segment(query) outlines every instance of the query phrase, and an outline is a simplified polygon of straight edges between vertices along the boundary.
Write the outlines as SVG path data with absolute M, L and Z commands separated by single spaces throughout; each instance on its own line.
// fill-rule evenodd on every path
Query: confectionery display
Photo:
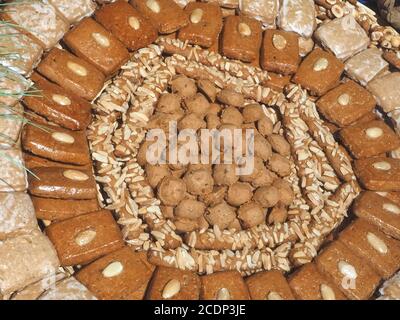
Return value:
M 19 2 L 8 0 L 0 8 L 0 300 L 400 300 L 400 34 L 361 3 L 351 0 L 128 0 L 33 0 Z

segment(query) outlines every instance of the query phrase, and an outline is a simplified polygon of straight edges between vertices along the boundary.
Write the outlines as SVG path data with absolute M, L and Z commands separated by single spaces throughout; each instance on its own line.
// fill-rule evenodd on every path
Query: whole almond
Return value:
M 368 243 L 377 251 L 382 254 L 386 254 L 388 252 L 388 248 L 384 241 L 373 233 L 372 232 L 368 232 L 367 237 Z
M 219 289 L 217 293 L 216 300 L 231 300 L 231 296 L 229 290 L 226 288 L 223 288 Z
M 69 144 L 73 144 L 75 141 L 74 137 L 66 133 L 60 132 L 53 132 L 51 135 L 52 138 L 57 141 L 63 143 Z
M 181 284 L 179 280 L 175 279 L 171 279 L 171 280 L 167 282 L 167 283 L 164 287 L 162 294 L 163 299 L 170 299 L 180 292 L 181 286 Z
M 273 45 L 276 49 L 281 50 L 285 49 L 287 45 L 287 41 L 283 36 L 278 34 L 274 34 L 272 39 Z
M 370 139 L 375 139 L 380 138 L 383 134 L 383 130 L 381 128 L 377 127 L 367 128 L 366 133 L 367 137 L 372 138 Z
M 92 34 L 93 39 L 102 47 L 106 47 L 105 48 L 110 46 L 110 41 L 107 36 L 104 35 L 100 33 L 95 33 L 97 32 L 93 33 Z
M 55 94 L 52 95 L 52 100 L 56 103 L 62 106 L 66 106 L 71 105 L 72 102 L 71 101 L 69 98 L 63 95 Z
M 313 70 L 317 72 L 323 71 L 327 69 L 329 65 L 329 61 L 325 58 L 320 58 L 314 63 Z
M 383 209 L 388 212 L 392 214 L 399 215 L 400 215 L 400 207 L 397 206 L 397 205 L 390 203 L 384 203 L 383 205 Z
M 138 18 L 133 16 L 131 16 L 130 18 L 129 16 L 128 22 L 131 27 L 135 30 L 138 30 L 140 27 L 140 23 Z
M 75 239 L 75 243 L 79 246 L 84 246 L 88 244 L 93 241 L 97 234 L 96 231 L 92 230 L 85 230 L 76 235 Z
M 63 171 L 63 176 L 68 179 L 76 181 L 85 181 L 89 179 L 89 176 L 85 173 L 81 171 L 70 169 Z
M 343 274 L 342 275 L 347 277 L 350 279 L 356 279 L 358 275 L 357 274 L 356 269 L 350 264 L 346 262 L 341 260 L 338 264 L 339 271 Z
M 345 106 L 349 105 L 350 101 L 350 95 L 346 93 L 343 94 L 339 96 L 337 102 L 338 100 L 339 105 L 344 106 Z
M 267 295 L 267 300 L 283 300 L 282 296 L 279 293 L 272 291 Z
M 247 24 L 243 22 L 242 22 L 238 24 L 238 29 L 239 33 L 243 36 L 247 36 L 245 37 L 251 36 L 252 32 L 251 29 L 248 24 Z
M 104 277 L 109 278 L 115 277 L 121 274 L 124 268 L 124 267 L 122 263 L 118 261 L 115 261 L 107 265 L 107 267 L 103 269 L 102 274 Z
M 391 164 L 385 161 L 378 161 L 380 162 L 376 162 L 372 164 L 373 167 L 378 170 L 387 171 L 391 169 Z
M 155 13 L 159 13 L 160 11 L 160 7 L 159 3 L 155 0 L 147 0 L 146 2 L 146 6 L 152 11 Z
M 83 66 L 77 63 L 70 61 L 67 62 L 67 67 L 73 72 L 77 75 L 83 77 L 87 76 L 88 73 L 86 68 Z
M 204 11 L 200 8 L 197 8 L 193 10 L 190 16 L 190 21 L 194 24 L 195 24 L 199 23 L 202 19 Z
M 320 288 L 320 292 L 323 300 L 336 300 L 336 297 L 334 292 L 332 288 L 329 286 L 325 284 L 321 284 Z

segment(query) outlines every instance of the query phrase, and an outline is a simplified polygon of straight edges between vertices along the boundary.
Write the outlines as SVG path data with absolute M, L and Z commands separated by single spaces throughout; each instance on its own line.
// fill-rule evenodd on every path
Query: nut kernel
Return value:
M 384 241 L 373 233 L 372 232 L 368 232 L 367 237 L 368 243 L 377 251 L 382 254 L 386 254 L 388 251 L 387 245 L 386 245 Z
M 327 69 L 329 65 L 329 61 L 325 58 L 320 58 L 314 63 L 313 70 L 317 72 L 323 71 Z
M 146 5 L 149 9 L 155 13 L 159 13 L 160 11 L 160 7 L 159 3 L 155 0 L 147 0 Z
M 85 230 L 79 233 L 75 236 L 75 243 L 79 246 L 83 246 L 87 245 L 91 242 L 93 241 L 97 234 L 96 231 L 92 230 L 88 229 L 90 230 Z
M 250 27 L 246 23 L 242 22 L 238 24 L 238 30 L 241 35 L 246 37 L 251 36 L 252 32 Z
M 89 177 L 86 173 L 76 170 L 70 169 L 63 171 L 63 176 L 68 179 L 76 181 L 85 181 L 89 179 Z
M 175 279 L 171 279 L 165 286 L 163 290 L 162 295 L 163 299 L 169 299 L 175 296 L 179 292 L 181 288 L 181 284 L 179 280 Z
M 86 68 L 83 66 L 77 63 L 70 61 L 67 62 L 67 67 L 73 72 L 77 75 L 82 77 L 86 77 L 88 73 Z
M 366 133 L 367 137 L 372 138 L 370 139 L 375 139 L 380 138 L 383 134 L 383 130 L 381 128 L 377 127 L 367 128 Z
M 94 32 L 96 33 L 92 33 L 92 37 L 101 47 L 105 47 L 105 48 L 110 46 L 110 42 L 107 36 L 102 35 L 104 34 Z
M 197 8 L 193 10 L 190 16 L 190 21 L 194 24 L 195 24 L 199 23 L 202 19 L 204 11 L 202 9 L 198 8 Z
M 60 132 L 53 132 L 51 135 L 52 138 L 57 141 L 63 143 L 69 144 L 73 144 L 75 141 L 74 137 L 66 133 Z
M 103 269 L 102 274 L 104 277 L 109 278 L 115 277 L 122 273 L 124 267 L 122 263 L 118 261 L 114 261 L 107 265 L 107 267 Z
M 128 22 L 131 27 L 135 30 L 138 30 L 140 27 L 140 23 L 138 18 L 133 16 L 131 16 L 130 18 L 129 16 Z
M 62 106 L 66 106 L 71 105 L 72 102 L 71 101 L 69 98 L 63 95 L 55 94 L 52 95 L 52 100 L 56 103 Z
M 281 50 L 285 49 L 287 45 L 287 41 L 283 36 L 278 34 L 274 34 L 272 39 L 273 45 L 276 49 Z

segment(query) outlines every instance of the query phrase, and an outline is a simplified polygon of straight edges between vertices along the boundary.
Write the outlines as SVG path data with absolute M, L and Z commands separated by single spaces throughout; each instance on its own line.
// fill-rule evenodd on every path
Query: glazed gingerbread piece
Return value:
M 239 6 L 240 14 L 254 18 L 262 22 L 264 27 L 265 26 L 269 28 L 274 28 L 276 23 L 276 19 L 278 15 L 279 7 L 279 0 L 243 0 L 239 2 Z
M 379 77 L 368 83 L 367 89 L 374 95 L 377 100 L 379 107 L 380 105 L 385 112 L 390 112 L 398 108 L 399 104 L 400 95 L 400 91 L 398 89 L 400 86 L 400 72 L 394 72 L 381 77 Z
M 380 230 L 396 239 L 400 239 L 400 223 L 399 219 L 400 211 L 400 206 L 389 199 L 381 196 L 374 192 L 366 191 L 361 194 L 355 201 L 354 207 L 354 211 L 357 216 L 368 221 L 368 222 L 377 226 Z
M 39 219 L 51 221 L 59 221 L 71 218 L 80 215 L 100 210 L 99 204 L 97 199 L 81 200 L 70 200 L 56 199 L 44 198 L 33 196 L 31 198 L 35 210 L 36 216 Z
M 64 41 L 71 51 L 79 57 L 95 66 L 99 70 L 108 77 L 117 72 L 123 63 L 124 64 L 129 58 L 129 52 L 120 41 L 98 23 L 90 18 L 86 18 L 77 26 L 64 36 Z
M 142 300 L 145 295 L 146 289 L 150 280 L 155 267 L 148 262 L 145 252 L 135 252 L 129 247 L 125 247 L 121 249 L 105 256 L 99 259 L 80 270 L 76 275 L 77 280 L 86 286 L 98 299 L 107 300 Z
M 86 214 L 62 221 L 53 223 L 46 228 L 45 232 L 53 244 L 56 250 L 62 266 L 71 266 L 81 264 L 86 264 L 100 257 L 108 254 L 123 247 L 124 243 L 121 232 L 110 211 L 104 210 Z
M 48 0 L 56 9 L 59 14 L 67 21 L 72 24 L 77 22 L 86 17 L 92 15 L 96 8 L 96 3 L 91 0 Z
M 0 147 L 7 147 L 5 148 L 13 147 L 17 142 L 20 136 L 21 129 L 23 124 L 23 119 L 22 117 L 23 113 L 23 109 L 22 104 L 18 103 L 11 107 L 0 105 Z
M 297 70 L 300 62 L 299 47 L 299 42 L 298 37 L 295 33 L 287 32 L 280 30 L 266 30 L 264 34 L 263 43 L 261 50 L 261 64 L 262 68 L 268 71 L 284 75 L 289 75 L 294 74 Z
M 287 281 L 281 271 L 275 270 L 270 271 L 260 272 L 248 277 L 245 281 L 249 289 L 249 292 L 252 300 L 295 300 Z
M 52 126 L 37 126 L 29 125 L 24 127 L 24 130 L 22 134 L 22 144 L 24 149 L 38 156 L 46 158 L 55 161 L 77 165 L 86 165 L 91 163 L 88 144 L 87 145 L 86 133 L 83 131 L 74 131 Z
M 0 158 L 0 168 L 2 168 L 0 171 L 0 192 L 12 192 L 25 191 L 27 187 L 27 174 L 24 168 L 23 164 L 22 153 L 20 149 L 14 148 L 7 148 L 9 149 L 0 150 L 1 155 Z
M 340 234 L 338 239 L 359 256 L 368 262 L 373 269 L 385 279 L 387 279 L 393 275 L 400 267 L 400 242 L 389 237 L 380 231 L 377 227 L 363 219 L 357 219 Z
M 182 9 L 175 1 L 171 0 L 131 0 L 130 4 L 136 8 L 143 16 L 147 17 L 158 30 L 159 33 L 163 34 L 167 34 L 172 33 L 187 25 L 189 22 L 187 12 Z
M 58 199 L 69 199 L 82 200 L 95 199 L 97 195 L 96 183 L 91 170 L 79 170 L 51 167 L 46 168 L 35 168 L 30 171 L 34 174 L 29 176 L 29 191 L 32 195 L 40 197 Z
M 213 3 L 190 2 L 185 8 L 185 11 L 189 17 L 189 24 L 179 30 L 178 39 L 184 41 L 188 41 L 188 43 L 208 48 L 212 47 L 219 35 L 222 29 L 222 13 L 220 7 Z
M 26 168 L 30 170 L 34 168 L 49 167 L 58 167 L 67 169 L 84 170 L 91 170 L 93 166 L 92 162 L 91 162 L 86 165 L 76 165 L 63 163 L 54 161 L 44 158 L 35 155 L 27 152 L 23 152 L 23 157 L 24 163 Z
M 147 46 L 155 41 L 157 37 L 157 31 L 156 29 L 147 18 L 143 17 L 140 13 L 125 1 L 120 0 L 106 5 L 95 12 L 95 20 L 108 30 L 126 46 L 129 50 L 133 51 Z
M 202 289 L 200 298 L 203 300 L 249 300 L 250 298 L 249 292 L 246 284 L 238 271 L 226 271 L 224 272 L 219 272 L 207 275 L 201 277 Z
M 383 58 L 391 65 L 395 68 L 399 70 L 400 70 L 400 55 L 399 51 L 386 50 L 383 54 Z
M 349 299 L 356 300 L 365 300 L 371 297 L 381 280 L 380 276 L 362 259 L 356 255 L 345 245 L 338 241 L 335 241 L 320 253 L 316 259 L 317 268 L 320 272 L 334 283 Z
M 0 92 L 2 93 L 0 96 L 0 105 L 7 107 L 11 107 L 15 105 L 21 97 L 25 94 L 32 93 L 36 93 L 34 89 L 28 90 L 31 84 L 30 81 L 25 79 L 24 77 L 10 69 L 0 66 Z M 6 92 L 8 94 L 3 94 Z
M 375 98 L 365 89 L 353 81 L 348 81 L 331 90 L 319 99 L 316 104 L 319 112 L 321 112 L 325 118 L 341 127 L 347 126 L 359 120 L 366 115 L 372 113 L 376 103 Z
M 36 70 L 50 80 L 56 83 L 62 87 L 83 98 L 90 101 L 94 99 L 102 88 L 105 80 L 104 75 L 97 69 L 94 66 L 62 49 L 53 48 L 41 62 Z
M 146 298 L 150 300 L 199 300 L 200 292 L 201 285 L 199 276 L 195 272 L 181 270 L 179 269 L 159 266 L 155 271 L 147 291 Z
M 354 162 L 354 169 L 358 179 L 361 185 L 366 189 L 376 191 L 400 191 L 400 160 L 398 159 L 383 157 L 372 157 L 374 158 L 361 159 Z
M 323 276 L 317 269 L 314 263 L 309 263 L 304 265 L 293 274 L 290 277 L 288 281 L 291 289 L 296 298 L 300 300 L 346 300 L 346 298 L 337 286 Z
M 254 19 L 243 16 L 230 16 L 225 19 L 222 35 L 221 48 L 222 52 L 226 57 L 239 60 L 246 62 L 253 62 L 258 56 L 261 44 L 262 34 L 261 23 Z
M 330 53 L 318 48 L 316 48 L 304 59 L 293 79 L 294 82 L 311 91 L 312 94 L 320 96 L 337 86 L 344 69 L 343 63 Z
M 392 129 L 381 120 L 374 120 L 369 122 L 357 124 L 350 126 L 341 130 L 339 134 L 342 141 L 345 146 L 356 159 L 371 157 L 379 155 L 397 149 L 400 145 L 400 139 Z

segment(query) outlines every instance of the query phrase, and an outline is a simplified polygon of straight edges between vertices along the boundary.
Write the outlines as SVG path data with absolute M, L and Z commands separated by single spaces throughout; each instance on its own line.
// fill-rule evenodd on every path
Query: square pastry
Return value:
M 19 74 L 7 68 L 0 66 L 0 105 L 7 106 L 13 106 L 24 94 L 29 87 L 31 83 Z
M 261 65 L 263 69 L 280 74 L 287 75 L 294 74 L 297 70 L 300 62 L 299 47 L 299 42 L 298 37 L 295 33 L 278 30 L 265 30 L 261 52 Z
M 195 272 L 185 271 L 175 268 L 161 267 L 160 266 L 155 270 L 146 295 L 147 299 L 152 300 L 198 300 L 200 295 L 201 284 L 199 276 Z
M 374 270 L 384 278 L 387 279 L 391 277 L 400 267 L 400 242 L 389 237 L 380 231 L 372 224 L 363 219 L 357 219 L 341 233 L 338 239 L 359 256 L 367 261 Z
M 40 296 L 37 300 L 97 300 L 97 298 L 82 284 L 73 277 L 70 277 L 57 282 Z
M 289 284 L 292 291 L 296 298 L 300 300 L 346 300 L 346 298 L 336 285 L 329 281 L 324 277 L 323 277 L 317 269 L 314 263 L 309 263 L 304 265 L 292 275 L 290 276 L 289 280 Z
M 222 36 L 222 53 L 229 58 L 240 60 L 247 62 L 252 62 L 257 59 L 261 45 L 262 35 L 261 23 L 254 19 L 243 16 L 228 16 L 225 20 Z
M 27 187 L 27 176 L 26 171 L 23 164 L 22 152 L 18 149 L 4 149 L 0 151 L 0 168 L 2 168 L 0 171 L 0 192 L 12 192 L 25 191 Z
M 381 196 L 374 192 L 368 191 L 363 193 L 355 200 L 354 207 L 354 213 L 359 217 L 378 227 L 383 232 L 399 240 L 400 238 L 400 221 L 399 217 L 400 213 L 400 206 L 389 199 Z
M 29 191 L 32 195 L 45 198 L 81 200 L 96 199 L 97 195 L 96 183 L 91 170 L 68 169 L 60 167 L 43 167 L 41 168 L 35 168 L 30 171 L 33 173 L 29 175 Z
M 91 161 L 87 139 L 85 131 L 74 131 L 53 126 L 39 126 L 28 125 L 24 127 L 22 138 L 22 144 L 24 149 L 38 156 L 50 159 L 50 160 L 78 165 L 85 165 L 90 163 Z
M 294 32 L 305 38 L 309 38 L 312 36 L 317 24 L 316 18 L 316 14 L 315 5 L 313 0 L 281 0 L 280 11 L 278 18 L 278 26 L 282 29 L 286 31 Z
M 338 241 L 335 241 L 322 251 L 316 259 L 317 267 L 321 273 L 333 282 L 349 299 L 356 300 L 365 300 L 371 297 L 381 280 L 380 276 L 367 264 L 362 259 L 357 256 L 345 245 Z
M 238 271 L 226 271 L 224 272 L 219 272 L 207 275 L 201 277 L 202 288 L 201 293 L 201 300 L 250 300 L 250 295 L 246 284 Z
M 73 29 L 64 36 L 64 41 L 74 54 L 93 65 L 107 76 L 110 76 L 119 70 L 120 66 L 126 62 L 130 57 L 128 51 L 121 42 L 99 24 L 90 18 L 87 18 L 82 21 Z
M 12 237 L 19 234 L 26 233 L 38 228 L 38 227 L 35 215 L 35 211 L 31 200 L 28 194 L 20 192 L 16 192 L 14 193 L 0 193 L 0 240 L 4 240 L 8 237 Z
M 149 19 L 157 28 L 159 33 L 164 34 L 168 34 L 172 33 L 185 26 L 189 23 L 188 15 L 181 7 L 172 0 L 130 0 L 130 4 L 134 6 L 141 14 Z
M 108 30 L 125 45 L 128 49 L 133 51 L 145 47 L 153 42 L 157 39 L 157 30 L 148 19 L 143 17 L 140 13 L 125 1 L 120 0 L 114 3 L 108 4 L 104 6 L 95 12 L 95 19 Z
M 353 56 L 359 52 L 367 48 L 370 42 L 369 37 L 363 28 L 359 24 L 351 14 L 349 14 L 339 18 L 335 19 L 321 25 L 316 31 L 314 35 L 317 40 L 321 43 L 323 47 L 329 50 L 340 60 L 345 60 Z
M 380 155 L 387 152 L 394 150 L 400 147 L 400 139 L 396 133 L 382 120 L 374 120 L 372 121 L 353 125 L 342 129 L 339 134 L 342 141 L 345 146 L 355 158 L 366 158 Z
M 386 112 L 390 112 L 396 109 L 400 108 L 400 72 L 394 72 L 387 75 L 375 79 L 368 84 L 368 89 L 376 98 L 378 103 L 382 108 Z
M 400 191 L 400 159 L 389 158 L 383 157 L 374 157 L 372 158 L 362 159 L 354 162 L 354 169 L 359 181 L 363 187 L 369 190 L 380 191 Z
M 239 2 L 239 8 L 240 14 L 254 18 L 262 22 L 264 27 L 270 28 L 274 28 L 276 24 L 276 19 L 278 15 L 279 9 L 279 0 L 243 0 Z
M 346 61 L 345 66 L 345 70 L 348 76 L 361 84 L 365 86 L 372 80 L 383 73 L 388 70 L 389 65 L 386 61 L 382 56 L 382 51 L 377 48 L 370 48 L 365 50 L 354 56 Z
M 342 62 L 335 57 L 334 55 L 319 48 L 316 48 L 304 59 L 293 79 L 294 82 L 311 91 L 311 93 L 320 96 L 324 94 L 331 89 L 337 86 L 339 83 L 340 78 L 344 70 L 344 66 Z
M 62 49 L 53 48 L 41 62 L 36 70 L 50 80 L 56 83 L 62 87 L 83 98 L 90 101 L 94 99 L 102 88 L 106 77 L 96 68 L 87 62 Z
M 269 271 L 259 272 L 249 277 L 245 280 L 249 290 L 250 295 L 252 300 L 295 300 L 293 295 L 286 279 L 281 271 L 275 270 Z
M 207 48 L 211 47 L 216 41 L 222 29 L 222 13 L 220 7 L 214 3 L 208 3 L 192 2 L 187 5 L 184 10 L 189 17 L 189 24 L 178 31 L 178 39 Z
M 6 295 L 23 288 L 45 277 L 56 273 L 59 266 L 59 262 L 55 251 L 49 239 L 38 230 L 31 231 L 31 233 L 8 239 L 4 241 L 0 241 L 0 295 Z
M 55 46 L 58 42 L 68 30 L 69 26 L 67 22 L 57 14 L 55 8 L 49 4 L 39 0 L 33 0 L 12 4 L 7 6 L 7 10 L 3 11 L 0 15 L 5 21 L 9 21 L 14 23 L 21 27 L 21 31 L 25 33 L 30 33 L 33 37 L 37 39 L 44 49 L 48 50 Z
M 3 23 L 0 28 L 0 64 L 14 71 L 24 75 L 28 75 L 36 67 L 43 52 L 42 47 L 35 41 L 28 36 L 19 31 L 10 24 Z
M 88 288 L 98 299 L 105 300 L 143 300 L 149 282 L 155 267 L 148 262 L 146 252 L 134 252 L 130 247 L 125 247 L 99 259 L 82 269 L 76 274 L 76 278 Z
M 359 120 L 368 114 L 371 114 L 376 104 L 375 98 L 365 89 L 353 81 L 350 80 L 331 90 L 319 99 L 316 104 L 319 112 L 323 114 L 325 118 L 341 127 L 347 126 Z
M 42 93 L 39 95 L 31 95 L 25 96 L 23 102 L 26 107 L 30 110 L 52 122 L 65 128 L 73 130 L 83 130 L 88 126 L 91 120 L 91 115 L 92 105 L 87 101 L 77 96 L 57 85 L 48 81 L 37 73 L 33 73 L 31 78 L 34 82 L 34 86 Z
M 81 264 L 87 264 L 100 257 L 108 254 L 123 247 L 124 243 L 120 230 L 110 211 L 103 210 L 76 217 L 62 221 L 53 223 L 47 227 L 45 231 L 49 238 L 53 242 L 62 266 L 71 266 Z
M 92 0 L 48 0 L 56 9 L 61 16 L 70 23 L 72 24 L 77 22 L 83 18 L 92 15 L 96 8 L 96 3 Z
M 19 139 L 22 126 L 23 122 L 23 109 L 22 104 L 18 103 L 12 107 L 0 105 L 0 147 L 10 147 L 14 146 Z

